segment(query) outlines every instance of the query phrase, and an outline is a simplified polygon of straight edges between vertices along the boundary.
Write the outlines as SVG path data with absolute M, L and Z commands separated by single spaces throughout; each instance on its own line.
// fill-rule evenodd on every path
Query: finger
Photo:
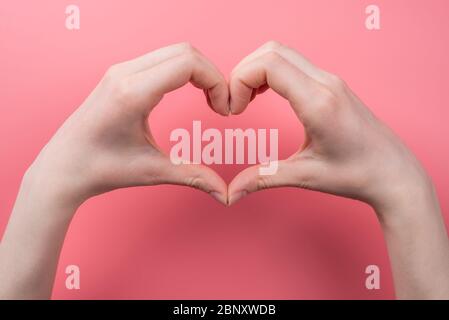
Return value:
M 278 166 L 276 172 L 270 175 L 262 175 L 261 172 L 262 165 L 258 165 L 247 168 L 238 174 L 231 182 L 228 187 L 228 206 L 233 204 L 245 196 L 251 193 L 270 188 L 287 187 L 298 187 L 302 188 L 313 189 L 313 182 L 317 172 L 319 172 L 317 166 L 311 161 L 300 161 L 292 159 L 288 159 L 286 160 L 278 161 Z
M 276 53 L 280 55 L 289 62 L 301 70 L 310 77 L 319 82 L 325 83 L 326 79 L 327 73 L 316 66 L 301 54 L 295 50 L 276 41 L 269 41 L 260 47 L 240 61 L 234 69 L 237 69 L 251 61 L 252 61 L 262 56 L 267 53 L 272 52 Z
M 248 62 L 235 70 L 230 79 L 230 89 L 231 101 L 230 106 L 232 114 L 239 114 L 244 111 L 251 99 L 254 90 L 263 87 L 267 85 L 283 97 L 289 101 L 299 118 L 303 120 L 311 107 L 311 102 L 315 100 L 323 95 L 323 89 L 320 84 L 275 52 L 269 52 L 253 60 Z
M 169 59 L 195 49 L 188 43 L 178 43 L 157 49 L 148 53 L 131 60 L 119 63 L 113 66 L 117 72 L 123 76 L 127 76 L 144 70 L 152 67 Z
M 210 100 L 210 104 L 215 111 L 223 115 L 229 115 L 229 105 L 228 101 L 229 93 L 226 81 L 222 74 L 208 61 L 203 56 L 191 51 L 169 59 L 151 68 L 135 74 L 128 78 L 126 92 L 138 102 L 139 106 L 147 111 L 149 107 L 154 106 L 162 97 L 165 94 L 179 88 L 191 81 L 193 85 L 206 91 Z
M 253 101 L 256 97 L 257 95 L 262 94 L 265 92 L 269 89 L 269 86 L 265 84 L 265 85 L 262 86 L 256 89 L 253 89 L 251 96 L 250 101 Z
M 201 190 L 209 194 L 222 204 L 227 205 L 227 185 L 219 175 L 209 167 L 195 164 L 174 164 L 168 159 L 166 159 L 162 171 L 164 172 L 161 183 L 180 185 L 186 186 Z

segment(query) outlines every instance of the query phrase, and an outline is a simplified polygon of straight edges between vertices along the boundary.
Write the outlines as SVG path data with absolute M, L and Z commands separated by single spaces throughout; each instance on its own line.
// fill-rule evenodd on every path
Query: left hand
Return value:
M 227 186 L 220 176 L 211 169 L 201 165 L 185 164 L 175 165 L 158 148 L 151 134 L 147 119 L 151 111 L 159 102 L 165 94 L 182 86 L 190 81 L 195 86 L 204 90 L 209 104 L 218 114 L 229 115 L 228 86 L 222 74 L 199 52 L 188 44 L 182 43 L 156 50 L 136 59 L 112 66 L 95 89 L 81 106 L 62 126 L 42 151 L 27 173 L 29 180 L 36 181 L 35 185 L 46 185 L 45 193 L 51 193 L 56 201 L 66 201 L 78 204 L 92 196 L 118 188 L 146 185 L 171 184 L 184 185 L 197 188 L 208 193 L 221 202 L 225 204 L 227 200 Z

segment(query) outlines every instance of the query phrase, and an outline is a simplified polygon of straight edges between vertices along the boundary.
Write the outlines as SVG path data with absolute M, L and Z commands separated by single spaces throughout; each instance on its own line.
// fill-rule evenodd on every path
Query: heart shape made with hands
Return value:
M 218 82 L 204 81 L 209 76 L 204 71 L 202 75 L 194 72 L 190 80 L 195 87 L 202 89 L 206 97 L 207 102 L 211 109 L 221 115 L 226 116 L 241 114 L 252 100 L 259 94 L 264 93 L 267 89 L 272 88 L 283 97 L 289 99 L 287 90 L 293 85 L 285 78 L 295 70 L 287 70 L 293 62 L 287 60 L 295 59 L 298 54 L 291 49 L 282 46 L 276 42 L 269 42 L 245 58 L 234 68 L 226 85 L 221 82 L 224 77 Z M 204 175 L 199 175 L 197 179 L 192 180 L 187 184 L 207 192 L 219 201 L 227 205 L 231 205 L 250 192 L 274 186 L 291 185 L 291 179 L 286 179 L 284 183 L 281 175 L 277 177 L 278 159 L 271 159 L 276 165 L 276 170 L 266 174 L 261 174 L 267 165 L 266 163 L 250 167 L 237 174 L 226 189 L 226 195 L 221 194 L 225 183 L 211 168 L 202 168 Z M 202 54 L 188 45 L 188 50 L 192 51 L 194 56 Z M 204 188 L 203 180 L 209 178 L 208 188 Z M 300 57 L 300 64 L 308 63 L 304 58 Z M 227 104 L 223 101 L 227 97 Z M 193 161 L 197 164 L 202 161 Z M 285 168 L 282 173 L 285 175 Z
M 99 178 L 100 192 L 112 188 L 141 185 L 173 184 L 190 186 L 206 192 L 225 205 L 230 205 L 249 193 L 264 189 L 283 186 L 309 188 L 332 193 L 341 179 L 337 179 L 335 174 L 323 177 L 322 172 L 329 169 L 324 162 L 315 160 L 315 148 L 319 148 L 320 157 L 325 152 L 341 158 L 348 154 L 337 145 L 344 145 L 348 134 L 335 134 L 345 129 L 334 122 L 339 99 L 346 99 L 345 104 L 352 104 L 355 100 L 354 96 L 346 93 L 346 87 L 338 78 L 316 67 L 296 51 L 275 42 L 269 42 L 243 59 L 233 70 L 228 81 L 208 59 L 189 45 L 181 44 L 166 47 L 130 61 L 114 66 L 107 74 L 97 93 L 92 95 L 92 103 L 88 98 L 86 105 L 96 104 L 95 97 L 106 96 L 105 110 L 100 110 L 98 122 L 103 121 L 105 112 L 112 117 L 106 126 L 93 125 L 94 130 L 100 130 L 98 135 L 108 152 L 122 155 L 112 164 L 109 158 L 104 159 L 110 171 L 109 175 L 104 173 L 104 165 L 99 166 L 103 176 L 111 177 L 108 183 Z M 148 116 L 165 94 L 183 86 L 189 82 L 204 91 L 208 105 L 217 113 L 224 116 L 241 114 L 255 97 L 270 88 L 288 101 L 305 130 L 305 142 L 299 150 L 287 159 L 280 161 L 269 159 L 277 163 L 274 174 L 260 175 L 261 169 L 265 164 L 252 166 L 242 171 L 227 185 L 219 175 L 209 167 L 196 163 L 173 163 L 157 146 L 148 127 Z M 357 117 L 364 113 L 371 119 L 369 112 L 359 111 Z M 105 132 L 115 132 L 105 140 Z M 313 180 L 319 176 L 319 185 Z M 122 170 L 124 162 L 127 170 Z

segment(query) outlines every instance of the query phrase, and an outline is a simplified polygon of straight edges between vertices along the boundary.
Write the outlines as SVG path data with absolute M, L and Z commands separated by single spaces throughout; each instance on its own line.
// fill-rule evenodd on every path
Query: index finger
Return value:
M 224 76 L 203 56 L 192 50 L 168 59 L 150 68 L 132 75 L 128 78 L 127 82 L 130 93 L 139 103 L 139 107 L 146 110 L 149 106 L 153 106 L 167 93 L 177 89 L 190 82 L 196 87 L 203 89 L 206 93 L 209 99 L 212 108 L 218 113 L 222 115 L 229 115 L 229 90 Z
M 280 95 L 288 100 L 298 116 L 302 121 L 306 117 L 312 107 L 311 102 L 315 100 L 323 94 L 322 86 L 317 82 L 277 53 L 273 52 L 269 52 L 242 65 L 238 68 L 234 70 L 230 80 L 230 91 L 231 99 L 230 106 L 232 114 L 239 114 L 243 112 L 250 101 L 254 90 L 267 85 Z

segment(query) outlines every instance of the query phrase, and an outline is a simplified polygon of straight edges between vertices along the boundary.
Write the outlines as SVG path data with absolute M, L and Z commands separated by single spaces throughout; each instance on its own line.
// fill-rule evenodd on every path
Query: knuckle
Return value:
M 104 76 L 102 80 L 102 83 L 108 91 L 112 92 L 115 96 L 115 94 L 119 88 L 120 90 L 121 84 L 123 80 L 123 76 L 122 69 L 119 64 L 117 64 L 110 67 L 109 67 Z
M 329 74 L 326 78 L 326 84 L 328 87 L 330 89 L 335 92 L 341 92 L 345 90 L 346 88 L 346 84 L 343 79 L 342 79 L 338 76 L 333 74 Z
M 319 94 L 316 95 L 315 100 L 315 109 L 316 107 L 318 113 L 322 114 L 324 113 L 328 113 L 335 109 L 338 105 L 338 96 L 331 90 L 325 87 L 322 87 L 319 93 Z
M 197 54 L 198 51 L 197 50 L 190 42 L 185 42 L 181 43 L 181 45 L 183 54 L 188 55 L 192 55 Z
M 107 89 L 110 93 L 113 98 L 121 103 L 129 104 L 132 98 L 132 87 L 130 82 L 130 78 L 123 75 L 122 69 L 119 63 L 110 67 L 107 71 L 105 76 L 103 80 L 105 84 Z
M 129 101 L 132 97 L 132 93 L 131 86 L 128 79 L 126 78 L 122 78 L 124 79 L 117 80 L 114 85 L 114 91 L 115 97 L 122 101 Z
M 193 188 L 197 189 L 201 189 L 202 185 L 203 185 L 203 181 L 201 177 L 198 176 L 188 177 L 186 184 L 187 185 Z
M 266 53 L 265 53 L 264 57 L 267 63 L 274 65 L 276 65 L 282 62 L 283 60 L 282 56 L 277 52 L 272 50 L 271 50 Z
M 105 74 L 105 79 L 109 81 L 115 81 L 120 78 L 120 73 L 121 68 L 119 64 L 116 64 L 109 67 Z
M 262 190 L 270 188 L 271 184 L 270 185 L 270 180 L 269 176 L 265 176 L 259 175 L 257 178 L 257 190 Z
M 264 44 L 264 48 L 267 48 L 268 50 L 272 50 L 274 51 L 278 49 L 282 46 L 279 42 L 274 40 L 271 40 L 269 41 Z
M 183 50 L 182 59 L 183 57 L 182 61 L 184 64 L 189 65 L 198 61 L 199 60 L 199 56 L 197 51 L 194 49 L 185 49 L 187 50 Z
M 232 82 L 234 78 L 236 78 L 237 73 L 238 75 L 239 68 L 233 68 L 230 73 L 229 76 L 230 80 L 228 81 Z

